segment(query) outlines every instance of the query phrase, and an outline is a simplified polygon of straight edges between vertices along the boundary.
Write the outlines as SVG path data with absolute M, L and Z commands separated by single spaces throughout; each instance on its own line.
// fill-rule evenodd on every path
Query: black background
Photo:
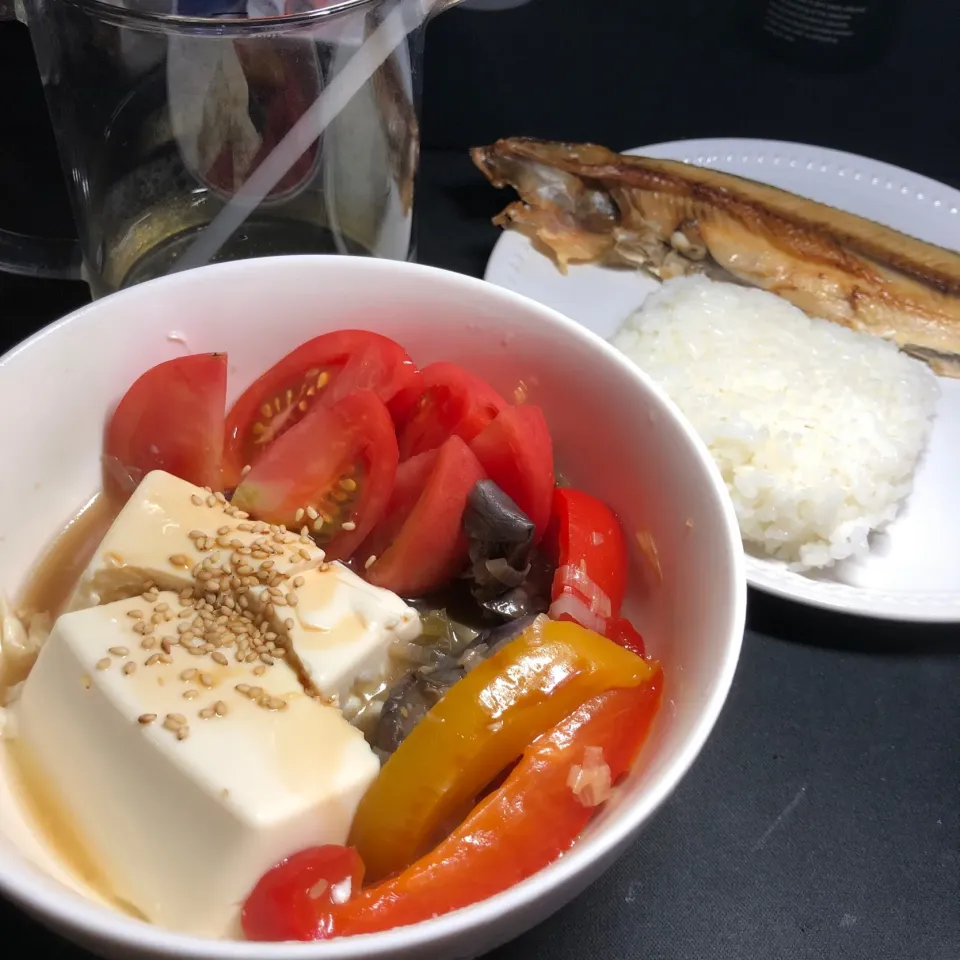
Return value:
M 960 629 L 874 622 L 813 611 L 751 592 L 744 652 L 728 705 L 694 770 L 632 849 L 589 891 L 547 923 L 492 955 L 497 960 L 528 958 L 687 960 L 958 960 L 960 954 Z M 876 157 L 960 186 L 960 7 L 955 0 L 908 0 L 891 47 L 878 63 L 849 73 L 783 65 L 754 50 L 742 29 L 749 6 L 722 0 L 536 0 L 506 12 L 452 11 L 429 27 L 424 103 L 424 155 L 420 191 L 420 259 L 479 276 L 497 234 L 488 221 L 504 200 L 482 182 L 463 154 L 467 146 L 514 134 L 599 141 L 618 148 L 686 137 L 753 136 L 813 143 Z M 8 92 L 0 114 L 0 225 L 50 235 L 68 235 L 72 227 L 27 37 L 19 25 L 1 25 L 0 87 Z M 85 301 L 82 285 L 0 278 L 0 303 L 6 345 Z M 80 954 L 0 902 L 0 932 L 9 953 L 40 951 L 80 960 Z

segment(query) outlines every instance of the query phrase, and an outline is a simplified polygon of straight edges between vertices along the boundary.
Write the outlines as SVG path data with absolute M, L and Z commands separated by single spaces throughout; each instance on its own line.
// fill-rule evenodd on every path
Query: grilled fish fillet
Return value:
M 894 341 L 906 352 L 923 360 L 939 375 L 960 378 L 960 254 L 918 240 L 871 221 L 748 179 L 675 161 L 622 155 L 598 145 L 553 143 L 515 137 L 471 150 L 473 161 L 496 187 L 513 186 L 522 199 L 508 206 L 493 222 L 522 231 L 565 272 L 569 263 L 590 262 L 646 268 L 663 279 L 696 271 L 774 292 L 812 315 Z

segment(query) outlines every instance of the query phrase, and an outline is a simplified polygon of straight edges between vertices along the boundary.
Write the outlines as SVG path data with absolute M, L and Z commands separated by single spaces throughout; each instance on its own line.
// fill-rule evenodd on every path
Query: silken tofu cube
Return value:
M 179 931 L 215 936 L 235 934 L 240 904 L 265 871 L 295 851 L 317 844 L 345 842 L 358 802 L 379 772 L 379 763 L 359 731 L 348 724 L 339 710 L 305 695 L 296 675 L 282 660 L 239 662 L 217 650 L 203 654 L 178 644 L 155 645 L 175 633 L 178 595 L 161 592 L 153 605 L 139 597 L 66 614 L 59 619 L 23 689 L 17 707 L 18 748 L 28 755 L 59 807 L 70 812 L 70 826 L 114 893 L 154 923 Z

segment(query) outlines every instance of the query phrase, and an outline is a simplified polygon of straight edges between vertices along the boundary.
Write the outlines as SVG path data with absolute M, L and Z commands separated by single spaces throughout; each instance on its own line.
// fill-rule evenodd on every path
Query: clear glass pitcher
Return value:
M 419 150 L 419 109 L 423 38 L 426 19 L 457 0 L 0 0 L 0 16 L 17 15 L 29 28 L 75 215 L 80 244 L 48 242 L 0 231 L 0 269 L 42 276 L 84 276 L 95 297 L 200 262 L 292 253 L 346 253 L 408 260 L 414 256 L 413 197 Z M 261 166 L 281 142 L 296 161 L 264 191 L 245 196 Z

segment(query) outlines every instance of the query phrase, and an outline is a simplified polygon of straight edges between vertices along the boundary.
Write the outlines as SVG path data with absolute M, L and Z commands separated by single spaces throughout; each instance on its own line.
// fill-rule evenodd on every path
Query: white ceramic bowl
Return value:
M 37 334 L 0 360 L 0 425 L 6 463 L 0 500 L 0 586 L 13 594 L 44 547 L 97 488 L 102 427 L 108 411 L 140 373 L 160 361 L 188 352 L 228 350 L 231 400 L 269 365 L 303 341 L 326 331 L 349 327 L 374 329 L 398 340 L 420 364 L 444 358 L 468 366 L 509 396 L 521 380 L 548 417 L 560 467 L 573 483 L 609 501 L 624 522 L 634 553 L 628 610 L 665 668 L 666 696 L 658 721 L 633 773 L 568 855 L 534 877 L 494 898 L 432 921 L 380 934 L 313 944 L 253 944 L 192 938 L 147 925 L 86 900 L 55 879 L 56 869 L 30 832 L 0 769 L 0 890 L 56 931 L 106 957 L 189 957 L 222 960 L 345 960 L 349 958 L 474 958 L 537 923 L 575 896 L 611 863 L 677 785 L 701 749 L 719 714 L 735 671 L 744 627 L 746 593 L 741 542 L 733 510 L 711 457 L 676 408 L 646 377 L 602 340 L 559 314 L 506 290 L 463 276 L 403 263 L 351 258 L 291 257 L 224 264 L 144 284 L 90 305 Z M 657 548 L 660 572 L 656 574 L 631 534 L 649 531 Z

